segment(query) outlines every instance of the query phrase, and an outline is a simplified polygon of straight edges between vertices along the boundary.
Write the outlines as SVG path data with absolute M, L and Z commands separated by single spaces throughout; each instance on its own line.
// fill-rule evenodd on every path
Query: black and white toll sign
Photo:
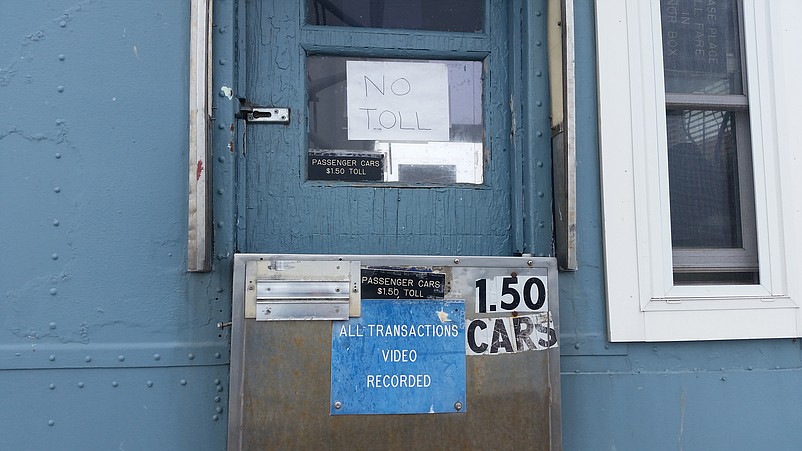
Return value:
M 346 61 L 348 140 L 409 141 L 450 141 L 448 67 L 442 63 L 371 61 Z
M 546 349 L 557 346 L 557 336 L 548 303 L 548 283 L 546 277 L 509 275 L 476 280 L 475 287 L 476 293 L 475 313 L 498 315 L 498 317 L 480 317 L 466 320 L 466 355 L 494 355 Z

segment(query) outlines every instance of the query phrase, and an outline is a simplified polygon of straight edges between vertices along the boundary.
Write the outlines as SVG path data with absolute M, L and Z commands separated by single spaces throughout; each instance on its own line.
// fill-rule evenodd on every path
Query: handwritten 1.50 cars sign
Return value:
M 348 140 L 410 141 L 449 141 L 449 100 L 448 67 L 440 63 L 368 61 L 347 61 L 347 96 Z

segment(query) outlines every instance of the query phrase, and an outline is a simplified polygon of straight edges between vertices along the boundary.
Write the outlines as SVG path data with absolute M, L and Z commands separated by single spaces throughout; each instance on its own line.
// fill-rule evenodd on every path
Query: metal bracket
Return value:
M 237 118 L 244 119 L 248 122 L 258 122 L 284 124 L 289 124 L 290 120 L 290 109 L 284 107 L 264 106 L 255 106 L 251 104 L 246 99 L 240 98 L 240 111 Z

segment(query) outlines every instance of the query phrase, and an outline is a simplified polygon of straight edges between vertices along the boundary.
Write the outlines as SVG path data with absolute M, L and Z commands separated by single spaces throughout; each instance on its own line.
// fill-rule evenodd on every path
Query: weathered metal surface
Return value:
M 211 139 L 211 97 L 211 38 L 212 16 L 211 0 L 199 0 L 191 2 L 190 12 L 189 91 L 189 148 L 188 209 L 188 255 L 187 270 L 193 272 L 205 272 L 211 270 L 211 256 L 212 244 L 211 176 L 209 172 Z
M 549 309 L 555 321 L 555 337 L 559 323 L 556 277 L 556 262 L 552 259 L 504 257 L 332 256 L 267 256 L 256 254 L 238 254 L 235 258 L 235 285 L 233 315 L 229 449 L 409 449 L 514 449 L 561 450 L 561 434 L 558 348 L 491 356 L 466 356 L 466 412 L 459 414 L 385 415 L 330 415 L 331 404 L 332 324 L 323 321 L 258 323 L 244 318 L 245 278 L 247 262 L 262 259 L 360 260 L 364 267 L 434 267 L 448 274 L 446 299 L 464 299 L 466 317 L 504 317 L 508 315 L 476 313 L 475 281 L 496 275 L 531 274 L 548 278 L 550 288 Z
M 44 0 L 23 8 L 5 8 L 0 17 L 0 198 L 0 418 L 0 449 L 25 450 L 58 449 L 171 449 L 218 450 L 225 446 L 228 376 L 228 331 L 217 330 L 215 323 L 229 320 L 230 265 L 225 262 L 234 236 L 225 195 L 217 195 L 216 273 L 187 273 L 187 205 L 188 93 L 190 2 L 168 3 L 150 0 L 133 3 L 62 0 Z M 233 22 L 230 3 L 217 17 L 219 29 Z M 228 195 L 230 177 L 223 171 L 215 189 Z M 214 68 L 221 73 L 233 66 L 217 63 L 229 58 L 220 48 Z M 226 157 L 228 140 L 223 131 L 216 156 Z M 220 105 L 217 111 L 221 118 L 231 111 Z M 228 36 L 220 34 L 216 42 L 222 46 Z M 216 167 L 226 168 L 225 157 Z

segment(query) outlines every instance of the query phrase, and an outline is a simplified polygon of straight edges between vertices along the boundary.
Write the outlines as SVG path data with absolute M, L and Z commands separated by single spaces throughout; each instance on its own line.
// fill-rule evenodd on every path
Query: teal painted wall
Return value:
M 132 2 L 48 0 L 4 9 L 0 19 L 0 332 L 0 450 L 79 449 L 224 449 L 227 417 L 228 335 L 215 325 L 230 318 L 230 260 L 235 248 L 235 140 L 232 101 L 218 94 L 222 85 L 234 87 L 234 26 L 237 12 L 232 0 L 215 0 L 215 108 L 213 156 L 215 216 L 214 273 L 186 274 L 187 109 L 189 2 Z M 693 343 L 611 344 L 607 339 L 602 258 L 592 1 L 576 0 L 579 271 L 560 276 L 563 438 L 565 450 L 793 450 L 802 448 L 802 389 L 802 348 L 796 339 Z M 535 233 L 534 249 L 546 248 L 546 238 Z
M 189 2 L 147 0 L 135 2 L 49 0 L 16 4 L 4 0 L 0 17 L 0 299 L 0 450 L 85 449 L 167 449 L 218 450 L 225 447 L 229 344 L 227 334 L 215 326 L 230 317 L 230 261 L 233 234 L 226 224 L 232 202 L 219 202 L 220 224 L 216 240 L 215 273 L 189 274 L 186 269 Z M 226 150 L 217 166 L 221 191 L 227 190 L 227 139 L 220 137 Z M 230 3 L 219 18 L 231 21 Z M 215 70 L 227 67 L 219 61 Z
M 560 275 L 562 400 L 564 449 L 577 451 L 598 450 L 636 451 L 683 450 L 802 450 L 802 431 L 798 426 L 802 420 L 802 351 L 798 340 L 766 340 L 646 344 L 642 343 L 616 344 L 607 342 L 606 311 L 602 254 L 595 68 L 594 12 L 592 0 L 575 0 L 577 111 L 578 271 Z

